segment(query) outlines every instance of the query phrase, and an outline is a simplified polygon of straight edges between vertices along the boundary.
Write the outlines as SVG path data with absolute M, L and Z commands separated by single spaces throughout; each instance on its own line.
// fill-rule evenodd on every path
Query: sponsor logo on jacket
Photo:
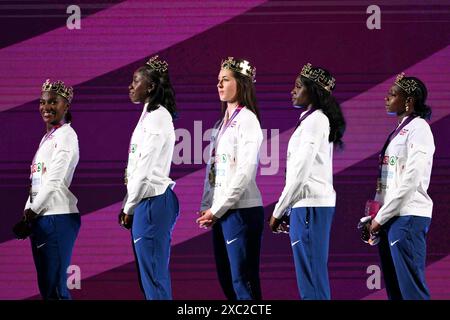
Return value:
M 41 172 L 44 173 L 46 168 L 45 167 L 43 162 L 37 162 L 39 163 L 35 163 L 30 166 L 31 172 L 31 174 L 37 173 Z
M 384 156 L 382 164 L 385 165 L 389 165 L 393 166 L 397 163 L 398 157 L 396 156 Z
M 129 153 L 135 153 L 137 149 L 137 144 L 130 144 L 129 149 Z

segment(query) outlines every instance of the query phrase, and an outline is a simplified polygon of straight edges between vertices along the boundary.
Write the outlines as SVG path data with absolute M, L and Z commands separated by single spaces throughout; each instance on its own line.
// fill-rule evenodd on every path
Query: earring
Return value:
M 409 111 L 409 107 L 406 103 L 405 106 L 406 107 L 405 110 L 407 113 Z

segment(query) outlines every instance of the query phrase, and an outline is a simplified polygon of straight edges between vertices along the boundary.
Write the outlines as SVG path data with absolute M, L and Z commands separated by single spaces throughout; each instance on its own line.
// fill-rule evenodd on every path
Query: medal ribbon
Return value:
M 313 108 L 312 108 L 305 113 L 304 114 L 298 121 L 294 130 L 294 133 L 295 131 L 305 119 L 315 111 L 317 110 Z
M 147 110 L 146 104 L 145 106 L 144 104 L 144 108 L 143 115 L 142 113 L 138 122 L 138 126 L 140 126 L 145 119 L 146 117 L 149 113 Z M 124 176 L 124 185 L 127 185 L 128 182 L 127 175 L 128 159 L 127 161 L 127 165 L 125 169 Z M 132 135 L 130 139 L 128 153 L 130 153 L 131 149 Z
M 231 117 L 226 121 L 225 126 L 223 124 L 223 120 L 221 125 L 219 128 L 219 133 L 215 142 L 213 149 L 211 153 L 211 157 L 215 157 L 216 148 L 218 147 L 218 144 L 221 138 L 225 132 L 232 123 L 232 122 L 243 108 L 245 108 L 242 106 L 238 106 L 234 111 Z
M 406 119 L 395 129 L 389 134 L 387 139 L 379 155 L 379 171 L 377 187 L 377 191 L 381 191 L 381 187 L 382 167 L 386 151 L 390 143 L 404 127 L 412 121 L 416 116 L 412 115 L 411 115 Z
M 216 149 L 218 146 L 220 140 L 223 135 L 228 128 L 239 113 L 244 107 L 242 106 L 238 106 L 234 111 L 231 117 L 226 121 L 224 126 L 224 122 L 223 120 L 219 128 L 219 133 L 213 147 L 211 154 L 211 158 L 212 160 L 210 164 L 210 169 L 208 177 L 209 182 L 211 186 L 214 186 L 215 182 L 215 161 Z
M 32 174 L 33 166 L 34 164 L 38 153 L 43 144 L 44 144 L 53 133 L 63 125 L 62 123 L 55 125 L 50 132 L 45 135 L 43 139 L 40 143 L 36 152 L 33 158 L 31 167 L 30 168 L 30 189 L 29 193 L 30 197 L 30 203 L 34 202 L 33 201 L 32 192 L 32 178 L 33 172 Z

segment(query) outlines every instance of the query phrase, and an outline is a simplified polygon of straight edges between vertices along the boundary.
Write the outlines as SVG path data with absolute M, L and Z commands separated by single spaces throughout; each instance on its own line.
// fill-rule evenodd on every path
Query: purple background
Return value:
M 423 79 L 430 89 L 429 101 L 435 113 L 432 124 L 436 147 L 433 171 L 429 192 L 434 202 L 433 221 L 428 240 L 427 276 L 434 299 L 450 299 L 449 228 L 449 158 L 448 137 L 450 133 L 449 56 L 449 1 L 434 1 L 432 6 L 425 1 L 379 1 L 382 17 L 380 30 L 367 30 L 366 25 L 368 1 L 241 1 L 226 5 L 215 1 L 206 4 L 190 1 L 168 4 L 162 1 L 78 1 L 82 11 L 82 30 L 64 31 L 67 4 L 48 0 L 45 5 L 7 1 L 0 5 L 0 29 L 9 31 L 0 38 L 0 64 L 6 68 L 0 76 L 2 92 L 12 91 L 11 96 L 2 93 L 0 99 L 0 198 L 2 202 L 0 232 L 0 283 L 2 299 L 36 298 L 35 275 L 26 243 L 13 240 L 11 225 L 21 216 L 28 189 L 28 167 L 44 130 L 38 111 L 39 87 L 46 78 L 56 76 L 74 86 L 75 96 L 72 107 L 73 126 L 79 136 L 80 160 L 71 189 L 78 198 L 84 229 L 76 246 L 74 262 L 83 270 L 90 269 L 82 279 L 82 289 L 71 291 L 75 299 L 142 299 L 126 233 L 115 226 L 116 211 L 105 208 L 120 202 L 126 192 L 122 182 L 130 135 L 139 116 L 141 107 L 129 103 L 127 89 L 133 73 L 149 56 L 156 53 L 169 62 L 171 78 L 176 92 L 180 118 L 174 126 L 192 131 L 194 120 L 201 120 L 205 131 L 221 116 L 215 84 L 221 59 L 228 56 L 244 57 L 257 67 L 257 90 L 263 129 L 278 129 L 288 137 L 294 126 L 299 112 L 290 107 L 290 91 L 301 68 L 307 62 L 328 68 L 337 80 L 335 95 L 341 103 L 349 125 L 346 151 L 336 155 L 334 181 L 338 199 L 330 246 L 330 274 L 333 299 L 385 298 L 384 293 L 366 289 L 366 267 L 379 262 L 376 249 L 363 245 L 355 228 L 366 200 L 372 196 L 377 173 L 376 154 L 396 120 L 385 116 L 383 98 L 396 74 L 405 70 Z M 175 190 L 180 197 L 182 212 L 175 229 L 171 265 L 174 299 L 223 299 L 216 276 L 210 234 L 198 231 L 193 223 L 199 202 L 204 165 L 173 165 L 171 176 L 182 182 Z M 298 295 L 288 236 L 271 234 L 266 227 L 263 241 L 261 273 L 264 299 L 297 299 Z M 281 138 L 279 175 L 260 177 L 266 212 L 268 217 L 282 188 L 287 139 Z M 126 16 L 114 15 L 116 5 L 126 6 Z M 120 233 L 120 241 L 111 245 L 116 231 Z M 128 46 L 117 51 L 123 40 Z M 146 55 L 137 60 L 138 52 Z M 205 25 L 196 30 L 199 21 Z M 114 262 L 105 262 L 110 255 Z

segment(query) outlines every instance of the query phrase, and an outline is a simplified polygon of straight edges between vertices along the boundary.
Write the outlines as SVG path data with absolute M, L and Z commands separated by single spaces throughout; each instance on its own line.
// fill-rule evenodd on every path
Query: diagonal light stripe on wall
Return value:
M 40 88 L 45 78 L 60 79 L 73 86 L 84 82 L 148 56 L 201 33 L 265 2 L 261 0 L 250 0 L 228 3 L 221 1 L 157 1 L 129 0 L 97 13 L 81 20 L 81 30 L 69 30 L 65 26 L 0 50 L 0 112 L 36 99 L 36 88 Z M 136 9 L 140 11 L 136 16 Z

